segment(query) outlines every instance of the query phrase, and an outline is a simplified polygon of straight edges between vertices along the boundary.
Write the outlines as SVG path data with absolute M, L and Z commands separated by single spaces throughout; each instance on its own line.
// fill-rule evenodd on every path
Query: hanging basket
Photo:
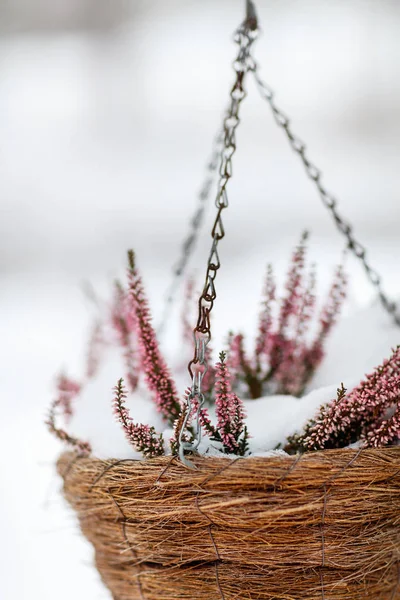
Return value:
M 232 157 L 236 149 L 236 130 L 240 120 L 239 109 L 246 95 L 244 81 L 247 74 L 253 74 L 258 88 L 269 104 L 277 124 L 282 128 L 350 249 L 360 260 L 384 307 L 399 325 L 400 316 L 382 289 L 381 279 L 367 260 L 365 248 L 356 240 L 351 228 L 338 211 L 335 198 L 329 194 L 321 181 L 321 173 L 309 159 L 304 145 L 293 133 L 288 119 L 276 105 L 273 93 L 260 78 L 251 50 L 257 31 L 257 20 L 252 2 L 247 0 L 246 19 L 235 35 L 238 51 L 234 65 L 235 79 L 222 131 L 222 144 L 210 164 L 210 171 L 215 171 L 220 156 L 216 212 L 204 286 L 198 305 L 198 319 L 194 330 L 195 352 L 189 367 L 192 381 L 185 408 L 175 422 L 179 455 L 141 460 L 101 460 L 72 453 L 64 453 L 58 461 L 58 470 L 64 481 L 65 497 L 78 514 L 82 531 L 94 546 L 97 568 L 115 600 L 400 600 L 400 446 L 378 449 L 343 449 L 308 452 L 294 456 L 278 454 L 268 457 L 231 458 L 197 456 L 200 440 L 200 413 L 204 398 L 202 381 L 207 370 L 207 345 L 211 337 L 210 316 L 216 297 L 215 279 L 220 266 L 218 247 L 225 233 L 221 215 L 228 205 L 227 186 L 232 174 Z M 183 259 L 175 270 L 176 277 L 182 276 L 204 208 L 202 204 L 193 221 L 193 228 L 183 247 Z M 87 453 L 90 447 L 55 427 L 53 411 L 47 424 L 60 438 Z M 120 389 L 118 409 L 121 422 L 127 427 L 127 409 L 123 406 L 124 392 Z M 208 179 L 200 196 L 201 204 L 208 197 L 212 179 Z M 154 345 L 150 334 L 150 358 L 154 357 Z M 165 388 L 165 378 L 151 384 Z M 187 435 L 189 419 L 193 419 L 191 437 Z M 131 253 L 131 272 L 135 268 Z
M 290 456 L 257 457 L 242 459 L 199 457 L 193 459 L 198 469 L 189 471 L 177 458 L 165 457 L 143 461 L 84 458 L 72 453 L 64 453 L 58 461 L 58 470 L 64 481 L 64 495 L 78 515 L 82 531 L 94 546 L 97 568 L 115 600 L 215 600 L 309 600 L 400 600 L 400 447 L 383 449 L 341 449 Z

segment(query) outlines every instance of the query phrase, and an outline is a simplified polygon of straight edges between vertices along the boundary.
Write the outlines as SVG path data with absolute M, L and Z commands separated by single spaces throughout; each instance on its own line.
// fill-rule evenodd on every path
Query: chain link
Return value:
M 202 381 L 207 370 L 206 348 L 211 338 L 210 321 L 210 316 L 216 297 L 215 281 L 220 262 L 218 251 L 218 244 L 225 234 L 222 218 L 222 212 L 228 205 L 227 186 L 232 174 L 232 158 L 236 150 L 236 130 L 240 122 L 239 113 L 241 104 L 246 96 L 244 85 L 245 75 L 253 66 L 253 62 L 250 56 L 251 47 L 258 34 L 256 17 L 253 4 L 247 1 L 247 18 L 235 33 L 234 40 L 240 47 L 233 65 L 236 75 L 235 81 L 230 93 L 230 102 L 224 122 L 223 137 L 223 146 L 220 155 L 219 182 L 215 203 L 217 211 L 211 234 L 212 238 L 212 244 L 208 259 L 204 287 L 198 302 L 198 317 L 196 326 L 194 330 L 194 355 L 188 366 L 192 382 L 190 391 L 187 399 L 186 416 L 179 435 L 179 451 L 181 460 L 189 467 L 194 467 L 185 457 L 185 451 L 195 451 L 198 447 L 201 440 L 200 412 L 204 402 L 204 397 L 202 391 Z M 194 440 L 190 443 L 184 439 L 185 431 L 194 408 L 194 403 L 196 407 Z
M 215 179 L 220 157 L 223 138 L 223 128 L 214 138 L 211 155 L 206 167 L 206 176 L 200 189 L 198 196 L 198 205 L 190 221 L 189 232 L 182 245 L 180 256 L 173 268 L 172 280 L 166 292 L 165 296 L 163 312 L 157 331 L 158 338 L 162 335 L 169 318 L 172 307 L 179 287 L 179 283 L 186 270 L 189 259 L 194 250 L 204 218 L 205 211 Z
M 336 198 L 332 195 L 327 190 L 322 182 L 322 173 L 311 161 L 308 156 L 305 144 L 293 133 L 289 118 L 280 110 L 275 101 L 275 95 L 273 91 L 259 76 L 257 63 L 252 58 L 252 71 L 258 88 L 261 95 L 268 103 L 271 109 L 276 123 L 284 132 L 294 152 L 299 156 L 304 167 L 307 175 L 315 185 L 317 189 L 323 204 L 330 213 L 337 228 L 347 241 L 347 246 L 356 258 L 360 260 L 366 273 L 368 279 L 373 287 L 377 290 L 381 303 L 397 325 L 400 325 L 400 316 L 396 303 L 390 300 L 383 289 L 381 277 L 376 270 L 372 268 L 367 257 L 366 248 L 355 238 L 352 226 L 342 216 L 338 211 Z

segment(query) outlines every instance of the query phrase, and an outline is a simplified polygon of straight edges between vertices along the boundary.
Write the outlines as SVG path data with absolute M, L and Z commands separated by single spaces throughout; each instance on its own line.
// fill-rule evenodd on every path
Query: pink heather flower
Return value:
M 73 399 L 78 395 L 81 389 L 81 384 L 69 377 L 63 374 L 58 377 L 57 383 L 58 399 L 60 407 L 67 422 L 71 418 L 73 414 L 72 403 Z
M 350 419 L 354 419 L 359 416 L 368 417 L 370 413 L 376 414 L 384 411 L 392 405 L 398 398 L 400 389 L 400 375 L 391 375 L 381 374 L 377 383 L 372 389 L 368 381 L 364 385 L 359 387 L 351 393 L 347 399 L 346 404 Z
M 300 378 L 300 374 L 296 368 L 296 353 L 302 354 L 301 342 L 312 311 L 314 299 L 311 286 L 315 283 L 312 277 L 308 286 L 304 291 L 303 282 L 305 265 L 307 232 L 304 232 L 298 246 L 294 252 L 286 283 L 286 295 L 282 302 L 278 320 L 278 327 L 276 333 L 270 335 L 268 339 L 270 371 L 267 376 L 269 381 L 272 377 L 278 384 L 278 393 L 297 393 L 304 385 Z M 291 339 L 289 327 L 290 323 L 295 328 Z
M 60 399 L 58 398 L 52 402 L 46 422 L 45 422 L 48 427 L 50 432 L 54 435 L 61 441 L 69 445 L 73 448 L 78 451 L 78 453 L 85 456 L 90 454 L 92 450 L 90 445 L 88 442 L 79 440 L 79 439 L 71 436 L 63 429 L 56 426 L 56 412 L 60 405 Z
M 132 336 L 133 322 L 128 307 L 127 297 L 121 285 L 116 283 L 115 296 L 111 316 L 112 324 L 117 335 L 118 342 L 123 349 L 123 353 L 126 366 L 126 375 L 130 389 L 133 393 L 137 387 L 138 383 L 138 367 L 136 357 L 136 353 L 133 344 Z
M 58 377 L 57 388 L 60 392 L 68 393 L 74 396 L 80 392 L 81 388 L 81 384 L 66 375 L 62 374 Z
M 243 336 L 240 334 L 234 334 L 233 332 L 229 332 L 227 343 L 228 351 L 228 357 L 227 364 L 230 370 L 232 376 L 234 379 L 241 370 L 241 358 L 240 345 L 242 342 Z
M 274 350 L 273 360 L 270 361 L 274 371 L 274 379 L 277 385 L 276 392 L 282 394 L 295 394 L 303 385 L 303 374 L 300 368 L 296 369 L 297 365 L 296 361 L 297 355 L 300 350 L 295 339 L 287 339 L 277 335 L 277 339 Z
M 335 324 L 340 313 L 342 305 L 347 293 L 347 276 L 344 271 L 343 265 L 339 265 L 336 270 L 332 284 L 325 304 L 321 312 L 320 319 L 320 328 L 313 345 L 315 356 L 321 356 L 323 344 L 326 338 Z
M 90 336 L 88 349 L 86 371 L 86 376 L 91 379 L 97 373 L 100 362 L 101 355 L 101 351 L 104 343 L 102 332 L 102 325 L 100 321 L 96 321 L 93 326 Z
M 218 432 L 226 453 L 237 453 L 240 447 L 239 437 L 243 434 L 246 434 L 244 423 L 245 413 L 242 401 L 232 391 L 230 381 L 230 375 L 225 361 L 226 353 L 220 352 L 220 362 L 216 364 L 217 379 L 215 387 L 216 389 L 216 399 L 215 403 L 216 407 L 217 427 Z
M 294 337 L 292 340 L 284 339 L 280 338 L 275 347 L 275 362 L 279 356 L 278 364 L 275 367 L 275 373 L 274 378 L 279 384 L 277 388 L 277 393 L 284 393 L 299 396 L 303 391 L 307 381 L 316 368 L 310 370 L 309 351 L 305 338 L 310 322 L 313 316 L 315 305 L 315 269 L 313 269 L 310 274 L 308 283 L 303 292 L 299 300 L 299 308 L 297 316 Z
M 304 381 L 307 382 L 323 360 L 324 356 L 324 344 L 333 327 L 336 323 L 341 311 L 342 305 L 346 297 L 347 285 L 347 277 L 343 269 L 343 265 L 339 265 L 336 270 L 327 300 L 321 312 L 319 332 L 314 340 L 304 353 L 302 362 L 304 374 Z
M 341 383 L 341 387 L 337 389 L 337 397 L 327 406 L 322 406 L 318 415 L 315 421 L 315 425 L 309 429 L 303 443 L 308 450 L 314 450 L 323 448 L 333 432 L 338 432 L 343 423 L 339 415 L 341 407 L 347 391 Z M 350 425 L 348 421 L 346 425 Z
M 293 350 L 286 351 L 285 359 L 288 365 L 279 372 L 279 369 L 276 376 L 283 385 L 283 391 L 295 396 L 300 396 L 303 392 L 306 385 L 318 365 L 311 365 L 310 357 L 310 350 L 305 339 L 309 326 L 314 314 L 316 299 L 314 291 L 316 282 L 315 265 L 310 272 L 308 283 L 305 288 L 300 302 L 295 334 L 294 333 L 295 347 Z M 315 357 L 313 352 L 311 358 Z
M 245 432 L 247 437 L 247 428 L 243 425 L 247 415 L 244 406 L 243 402 L 239 399 L 237 395 L 233 393 L 231 400 L 232 413 L 231 428 L 231 432 L 236 441 L 238 441 L 241 435 Z
M 395 437 L 397 424 L 396 417 L 379 422 L 392 407 L 399 401 L 400 393 L 400 347 L 397 347 L 390 358 L 386 360 L 346 396 L 343 386 L 338 392 L 338 398 L 326 406 L 322 406 L 316 417 L 306 425 L 304 434 L 297 437 L 298 446 L 308 450 L 321 449 L 329 447 L 340 447 L 363 438 L 368 445 L 378 445 L 384 441 L 386 435 L 388 440 Z
M 149 458 L 164 455 L 163 439 L 162 434 L 158 435 L 152 426 L 134 423 L 125 404 L 127 395 L 123 385 L 123 380 L 121 377 L 114 389 L 115 394 L 113 403 L 114 407 L 114 412 L 124 431 L 126 437 L 129 442 L 137 451 L 141 452 L 144 456 Z
M 174 381 L 171 377 L 169 370 L 160 352 L 155 332 L 151 324 L 150 313 L 141 278 L 135 268 L 133 251 L 129 251 L 128 255 L 129 263 L 128 275 L 129 291 L 129 296 L 138 339 L 141 363 L 149 387 L 155 394 L 155 401 L 158 409 L 164 417 L 171 425 L 179 417 L 181 410 L 179 399 Z
M 400 390 L 400 347 L 392 351 L 393 352 L 390 358 L 383 361 L 382 365 L 369 375 L 345 398 L 343 405 L 340 410 L 340 416 L 345 417 L 351 422 L 361 421 L 367 428 L 369 421 L 373 422 L 396 402 L 398 398 Z
M 325 340 L 337 319 L 345 296 L 346 280 L 342 267 L 338 268 L 326 303 L 321 313 L 318 335 L 314 341 L 309 342 L 307 336 L 315 311 L 316 300 L 315 293 L 315 267 L 311 269 L 308 280 L 305 279 L 305 267 L 307 234 L 305 233 L 293 255 L 287 278 L 285 295 L 280 304 L 280 309 L 276 324 L 273 312 L 274 304 L 277 300 L 276 289 L 272 268 L 268 267 L 264 291 L 264 306 L 260 316 L 254 355 L 249 358 L 245 353 L 243 336 L 230 334 L 228 342 L 229 356 L 228 363 L 234 378 L 233 385 L 235 390 L 246 386 L 250 397 L 257 398 L 266 393 L 291 394 L 297 396 L 301 396 L 323 357 Z
M 304 231 L 300 243 L 294 252 L 290 269 L 288 273 L 286 287 L 287 294 L 282 303 L 279 316 L 278 329 L 279 333 L 283 335 L 288 325 L 291 318 L 298 315 L 299 307 L 299 302 L 302 296 L 302 281 L 305 263 L 306 245 L 306 241 L 308 237 L 308 233 Z
M 304 337 L 308 329 L 309 325 L 314 313 L 316 299 L 315 294 L 316 276 L 314 264 L 310 273 L 308 283 L 304 290 L 300 299 L 296 328 L 295 337 L 298 342 L 304 340 Z
M 255 354 L 257 367 L 260 369 L 261 354 L 268 355 L 270 350 L 270 334 L 272 326 L 272 305 L 276 298 L 276 284 L 274 278 L 272 265 L 269 264 L 267 268 L 267 272 L 263 294 L 263 307 L 260 315 L 258 329 L 258 334 L 256 340 Z
M 397 443 L 400 438 L 400 409 L 399 396 L 398 398 L 397 405 L 392 416 L 384 420 L 380 423 L 374 424 L 368 432 L 364 436 L 364 444 L 368 447 L 380 447 L 391 444 Z

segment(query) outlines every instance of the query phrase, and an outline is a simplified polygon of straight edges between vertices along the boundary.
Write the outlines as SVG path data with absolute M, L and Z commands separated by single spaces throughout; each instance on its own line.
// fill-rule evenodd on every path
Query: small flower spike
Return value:
M 314 368 L 318 365 L 323 355 L 323 346 L 327 337 L 336 323 L 341 310 L 343 302 L 346 297 L 348 280 L 344 270 L 343 265 L 339 265 L 336 270 L 328 296 L 325 304 L 321 312 L 319 323 L 319 331 L 312 347 L 311 352 L 317 361 Z
M 399 400 L 397 406 L 392 416 L 378 424 L 374 425 L 366 434 L 364 439 L 366 447 L 380 447 L 398 443 L 400 436 L 400 404 Z
M 308 236 L 308 232 L 303 232 L 300 243 L 293 254 L 291 266 L 288 273 L 286 285 L 286 290 L 287 294 L 283 300 L 279 316 L 278 331 L 280 335 L 284 335 L 292 317 L 296 317 L 299 313 L 299 308 L 302 296 L 302 282 L 305 265 L 306 247 L 306 243 Z
M 342 447 L 360 440 L 367 446 L 377 447 L 390 443 L 395 443 L 399 436 L 400 366 L 400 346 L 393 351 L 391 357 L 385 361 L 348 394 L 342 386 L 338 391 L 337 399 L 326 405 L 321 407 L 315 418 L 308 422 L 302 434 L 293 439 L 289 440 L 289 446 L 302 450 L 318 450 L 328 448 Z
M 92 452 L 91 447 L 89 443 L 85 441 L 82 441 L 77 438 L 70 436 L 64 429 L 57 427 L 56 422 L 56 412 L 59 407 L 60 409 L 60 399 L 58 398 L 52 402 L 46 422 L 45 422 L 48 427 L 49 431 L 54 435 L 61 441 L 65 443 L 73 448 L 81 455 L 87 456 Z
M 98 320 L 96 320 L 92 327 L 89 342 L 87 357 L 86 374 L 87 378 L 93 378 L 96 374 L 98 370 L 101 358 L 101 353 L 104 341 L 103 340 L 102 323 Z
M 116 282 L 115 289 L 115 293 L 111 317 L 112 324 L 117 336 L 118 341 L 123 351 L 126 368 L 126 375 L 129 386 L 131 392 L 135 391 L 137 387 L 139 378 L 138 373 L 139 371 L 137 361 L 136 352 L 134 348 L 132 331 L 133 327 L 132 319 L 130 318 L 127 298 L 124 290 L 119 282 Z
M 306 274 L 306 255 L 308 234 L 304 233 L 293 254 L 285 286 L 285 294 L 282 299 L 278 298 L 275 280 L 272 267 L 268 265 L 263 294 L 263 300 L 253 356 L 246 355 L 243 335 L 230 333 L 228 342 L 229 356 L 228 363 L 233 376 L 233 389 L 254 398 L 274 394 L 289 394 L 301 397 L 324 356 L 324 344 L 338 318 L 346 293 L 347 280 L 341 265 L 337 268 L 327 300 L 321 312 L 317 334 L 313 341 L 309 332 L 315 316 L 316 302 L 315 290 L 316 278 L 314 265 Z
M 150 458 L 163 455 L 164 451 L 163 438 L 162 434 L 158 435 L 152 426 L 134 423 L 125 404 L 127 395 L 123 383 L 122 377 L 118 382 L 114 389 L 114 398 L 113 403 L 114 413 L 117 419 L 121 424 L 126 437 L 129 442 L 136 450 L 140 452 L 146 457 Z
M 230 380 L 230 374 L 226 362 L 226 353 L 220 352 L 220 362 L 216 364 L 216 399 L 215 403 L 216 407 L 217 427 L 218 434 L 226 453 L 238 453 L 241 448 L 240 439 L 243 435 L 247 440 L 247 432 L 244 425 L 245 413 L 244 407 L 242 401 L 232 392 Z
M 73 415 L 72 400 L 80 393 L 81 389 L 81 384 L 69 377 L 64 374 L 60 374 L 57 381 L 57 386 L 59 405 L 63 413 L 64 417 L 67 423 Z
M 160 351 L 156 335 L 151 323 L 150 313 L 141 278 L 135 266 L 135 259 L 133 251 L 128 251 L 128 258 L 129 263 L 128 272 L 128 291 L 138 339 L 141 364 L 150 390 L 155 393 L 155 400 L 158 410 L 171 425 L 180 416 L 181 408 L 175 383 Z
M 260 372 L 261 368 L 261 362 L 262 358 L 269 355 L 270 349 L 270 335 L 273 323 L 272 309 L 274 301 L 276 300 L 276 285 L 272 266 L 270 263 L 267 268 L 267 273 L 264 287 L 262 309 L 259 320 L 258 333 L 256 340 L 255 357 L 256 357 L 257 371 Z

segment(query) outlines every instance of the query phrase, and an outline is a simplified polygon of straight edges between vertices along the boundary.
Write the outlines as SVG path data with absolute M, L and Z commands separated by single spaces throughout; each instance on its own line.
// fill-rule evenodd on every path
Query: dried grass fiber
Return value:
M 165 457 L 143 461 L 98 460 L 65 453 L 59 458 L 58 469 L 64 480 L 64 494 L 78 515 L 82 531 L 94 546 L 97 568 L 115 600 L 361 600 L 400 600 L 400 447 L 395 448 L 355 450 L 347 449 L 308 453 L 301 456 L 235 459 L 197 457 L 193 460 L 199 469 L 189 471 L 176 459 Z

